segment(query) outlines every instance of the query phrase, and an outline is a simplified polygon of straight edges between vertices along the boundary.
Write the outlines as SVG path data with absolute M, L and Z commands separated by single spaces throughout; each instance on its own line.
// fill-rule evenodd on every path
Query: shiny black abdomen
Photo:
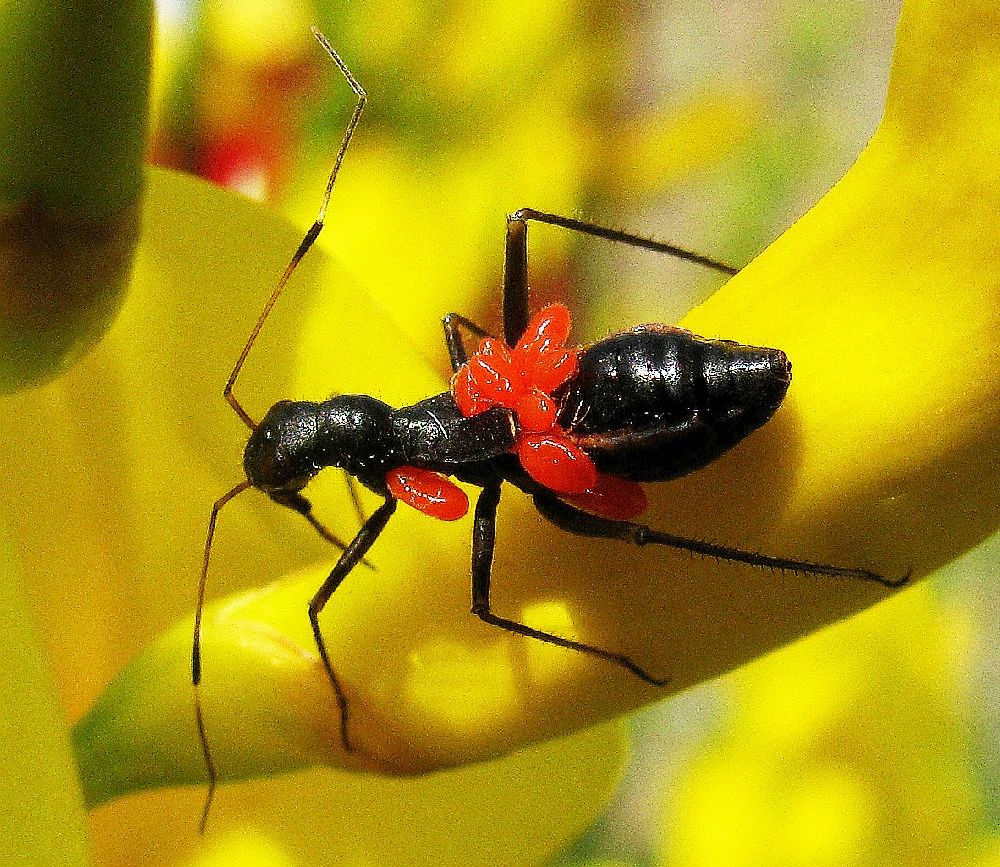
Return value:
M 561 394 L 560 421 L 589 453 L 601 471 L 638 481 L 660 481 L 674 478 L 705 466 L 767 421 L 781 404 L 790 382 L 790 364 L 781 350 L 745 346 L 734 342 L 702 338 L 679 328 L 651 325 L 614 335 L 581 349 L 578 372 Z

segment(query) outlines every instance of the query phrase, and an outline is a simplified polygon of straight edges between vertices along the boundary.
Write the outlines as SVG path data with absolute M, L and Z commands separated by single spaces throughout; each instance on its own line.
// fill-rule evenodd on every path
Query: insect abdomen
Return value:
M 767 421 L 781 404 L 790 382 L 790 364 L 781 350 L 745 346 L 731 341 L 709 340 L 680 329 L 663 326 L 646 326 L 607 338 L 580 351 L 578 372 L 562 396 L 560 420 L 592 457 L 599 470 L 638 481 L 662 481 L 682 475 L 706 465 Z

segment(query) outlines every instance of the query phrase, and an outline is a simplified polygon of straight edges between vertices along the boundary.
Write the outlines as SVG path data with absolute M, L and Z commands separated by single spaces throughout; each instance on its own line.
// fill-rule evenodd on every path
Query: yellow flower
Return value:
M 650 523 L 674 533 L 786 556 L 921 576 L 981 538 L 996 526 L 996 234 L 993 228 L 1000 179 L 993 163 L 1000 28 L 986 3 L 955 6 L 926 0 L 906 6 L 886 120 L 855 168 L 810 214 L 684 323 L 701 333 L 784 348 L 796 367 L 789 399 L 774 421 L 711 469 L 653 489 Z M 5 473 L 26 481 L 10 504 L 10 519 L 32 575 L 57 575 L 60 581 L 31 587 L 39 610 L 48 611 L 65 654 L 56 675 L 73 714 L 81 712 L 100 688 L 109 664 L 172 613 L 189 610 L 208 503 L 239 478 L 240 428 L 216 396 L 245 333 L 247 287 L 280 270 L 298 239 L 276 219 L 189 181 L 159 173 L 152 182 L 136 280 L 122 316 L 99 350 L 51 388 L 4 402 Z M 323 763 L 402 773 L 464 766 L 612 718 L 661 694 L 607 665 L 490 629 L 468 614 L 468 523 L 446 526 L 401 509 L 371 555 L 379 571 L 357 570 L 329 604 L 323 622 L 331 656 L 349 692 L 357 754 L 340 749 L 335 710 L 308 631 L 304 604 L 330 568 L 330 552 L 290 517 L 248 493 L 224 511 L 212 563 L 211 594 L 229 593 L 253 575 L 291 578 L 214 604 L 207 613 L 203 694 L 208 732 L 224 780 Z M 667 552 L 571 538 L 547 527 L 514 492 L 500 511 L 493 605 L 501 613 L 628 654 L 681 690 L 881 599 L 881 589 L 857 583 L 766 573 Z M 536 860 L 590 818 L 622 760 L 619 731 L 611 726 L 545 748 L 425 780 L 389 781 L 326 771 L 223 791 L 214 820 L 220 851 L 241 845 L 235 828 L 258 817 L 282 852 L 337 852 L 346 863 L 398 861 L 405 843 L 378 831 L 406 823 L 440 844 L 451 835 L 461 863 L 500 858 L 504 844 L 527 825 L 534 835 L 523 861 Z M 320 397 L 336 386 L 404 404 L 443 389 L 443 380 L 329 259 L 316 250 L 296 276 L 297 301 L 279 305 L 239 384 L 240 398 L 256 416 L 275 395 Z M 190 619 L 167 631 L 125 670 L 75 732 L 85 787 L 94 802 L 134 788 L 204 779 L 190 704 Z M 104 845 L 132 850 L 126 815 L 143 845 L 191 846 L 200 790 L 146 796 L 94 811 L 95 827 L 114 826 Z M 353 512 L 339 479 L 318 484 L 317 509 L 343 536 L 351 533 Z M 154 586 L 158 597 L 149 623 L 106 646 L 116 607 L 141 608 Z
M 7 533 L 0 535 L 0 633 L 3 637 L 3 672 L 0 676 L 0 697 L 4 710 L 0 717 L 0 741 L 3 745 L 3 773 L 0 782 L 0 801 L 3 805 L 0 821 L 0 860 L 4 863 L 58 863 L 68 865 L 86 865 L 88 852 L 83 806 L 76 781 L 76 765 L 49 674 L 46 670 L 23 585 L 24 574 Z M 40 853 L 37 861 L 26 861 L 27 853 Z
M 784 408 L 761 432 L 706 470 L 672 484 L 652 487 L 651 523 L 675 533 L 818 562 L 870 568 L 890 577 L 925 574 L 985 535 L 997 523 L 993 497 L 997 461 L 994 231 L 997 179 L 981 143 L 984 130 L 995 129 L 996 112 L 979 88 L 990 88 L 995 29 L 969 26 L 976 13 L 917 3 L 904 15 L 885 122 L 855 166 L 822 203 L 684 323 L 700 333 L 785 348 L 795 367 L 794 381 Z M 380 542 L 395 556 L 377 559 L 379 573 L 355 572 L 325 612 L 324 628 L 332 658 L 349 692 L 357 754 L 344 755 L 302 610 L 329 567 L 321 563 L 278 585 L 212 607 L 206 629 L 206 714 L 224 777 L 314 761 L 406 774 L 477 761 L 617 715 L 663 694 L 598 662 L 486 628 L 467 614 L 467 527 L 438 525 L 403 509 Z M 662 551 L 565 537 L 533 517 L 524 499 L 513 495 L 501 509 L 493 602 L 496 610 L 544 628 L 629 654 L 650 671 L 672 676 L 669 692 L 706 679 L 883 598 L 884 589 L 860 582 L 768 573 Z M 443 383 L 416 363 L 400 364 L 402 348 L 333 274 L 326 274 L 317 310 L 339 312 L 304 318 L 296 345 L 281 337 L 297 377 L 288 394 L 321 394 L 331 370 L 348 369 L 361 352 L 367 360 L 351 386 L 401 404 L 435 392 Z M 170 719 L 183 720 L 190 708 L 174 677 L 184 659 L 186 626 L 178 628 L 149 653 L 163 656 L 164 687 L 153 675 L 147 688 L 173 696 Z M 291 719 L 284 756 L 276 756 L 268 727 L 248 725 L 240 697 L 256 687 Z M 948 79 L 961 87 L 936 93 L 935 129 L 922 124 L 926 70 L 952 44 Z M 345 493 L 323 491 L 324 514 L 350 515 Z M 197 756 L 188 751 L 176 778 L 198 779 Z M 227 555 L 216 551 L 216 572 L 231 568 Z
M 915 4 L 904 17 L 885 124 L 852 170 L 814 210 L 684 323 L 701 333 L 786 349 L 796 373 L 786 405 L 770 425 L 712 467 L 676 483 L 654 487 L 651 523 L 676 533 L 819 562 L 871 568 L 885 575 L 924 574 L 984 535 L 996 523 L 991 498 L 996 468 L 994 290 L 996 177 L 979 141 L 996 110 L 975 95 L 994 81 L 986 73 L 995 34 L 929 4 Z M 312 566 L 296 578 L 212 608 L 206 628 L 206 715 L 224 776 L 315 761 L 407 773 L 469 763 L 614 716 L 660 694 L 603 664 L 489 629 L 467 615 L 467 527 L 438 525 L 403 509 L 385 532 L 383 544 L 395 554 L 375 574 L 355 573 L 328 608 L 323 625 L 332 656 L 352 698 L 352 731 L 361 749 L 351 757 L 340 751 L 322 672 L 313 656 L 303 607 L 329 566 Z M 858 582 L 766 573 L 666 552 L 567 538 L 534 519 L 522 497 L 509 496 L 501 513 L 494 597 L 496 610 L 631 655 L 650 670 L 672 676 L 671 691 L 705 679 L 869 604 L 884 595 L 882 589 Z M 336 275 L 326 273 L 314 315 L 296 329 L 274 329 L 296 379 L 285 392 L 294 396 L 323 393 L 331 370 L 349 370 L 360 354 L 367 359 L 351 387 L 402 404 L 441 389 L 442 383 L 415 363 L 401 364 L 402 348 Z M 937 64 L 954 26 L 966 34 L 947 68 L 958 89 L 937 94 L 934 130 L 923 123 L 924 58 Z M 276 756 L 268 727 L 248 725 L 242 699 L 255 686 L 290 718 L 284 757 Z M 181 627 L 150 653 L 163 656 L 164 691 L 177 721 L 189 713 L 189 699 L 178 690 L 186 627 Z M 349 516 L 345 494 L 323 492 L 324 515 Z M 181 751 L 188 780 L 201 776 L 190 749 Z M 232 569 L 228 553 L 216 551 L 216 574 Z M 279 352 L 263 348 L 256 357 L 274 359 Z M 276 383 L 278 373 L 246 379 Z
M 249 323 L 245 292 L 264 288 L 280 270 L 302 235 L 275 216 L 190 180 L 154 173 L 145 205 L 143 239 L 124 308 L 107 337 L 84 361 L 47 387 L 4 399 L 2 457 L 7 487 L 5 517 L 25 561 L 22 569 L 4 559 L 5 605 L 4 657 L 11 667 L 3 687 L 6 744 L 18 754 L 5 760 L 2 863 L 85 858 L 84 819 L 63 719 L 40 664 L 43 654 L 29 642 L 30 615 L 15 592 L 23 573 L 69 716 L 79 718 L 127 659 L 179 612 L 190 612 L 207 506 L 239 464 L 241 430 L 219 399 L 219 389 Z M 126 800 L 91 812 L 93 845 L 101 862 L 135 863 L 137 856 L 180 862 L 196 847 L 206 862 L 249 859 L 325 863 L 334 852 L 339 863 L 415 863 L 436 852 L 435 861 L 454 864 L 537 863 L 559 850 L 591 821 L 615 785 L 624 757 L 622 725 L 613 724 L 486 765 L 419 780 L 380 780 L 328 770 L 238 790 L 231 786 L 215 812 L 206 846 L 195 834 L 204 787 Z M 234 508 L 213 591 L 231 588 L 330 554 L 312 535 L 259 501 L 249 522 Z M 356 349 L 340 370 L 372 392 L 396 377 L 400 360 L 420 362 L 357 287 L 338 274 L 327 276 L 344 289 L 342 323 L 355 316 Z M 279 312 L 249 367 L 245 397 L 261 406 L 266 396 L 291 393 L 295 344 L 320 258 L 315 254 L 296 280 L 298 294 Z M 143 726 L 157 711 L 157 696 L 150 692 L 128 710 L 133 734 L 95 767 L 82 747 L 76 752 L 90 793 L 123 766 L 116 760 L 140 743 L 192 747 L 191 715 L 162 734 Z M 55 268 L 32 276 L 56 289 L 75 288 L 74 276 Z M 386 335 L 382 365 L 368 361 L 375 330 Z M 31 273 L 33 259 L 4 251 L 5 261 Z M 191 696 L 188 665 L 180 666 L 178 695 Z M 409 389 L 434 381 L 428 371 L 413 374 Z M 75 333 L 60 321 L 57 335 L 76 346 Z M 245 708 L 267 707 L 248 692 Z M 119 96 L 144 107 L 124 86 Z M 34 370 L 22 361 L 17 372 L 34 376 Z M 59 13 L 43 3 L 46 22 Z M 8 278 L 6 292 L 23 288 Z M 171 758 L 156 773 L 170 773 Z M 249 824 L 267 831 L 247 834 Z
M 723 736 L 690 764 L 673 793 L 664 826 L 664 864 L 680 867 L 763 864 L 792 865 L 973 865 L 978 852 L 986 849 L 976 783 L 968 759 L 967 729 L 959 718 L 953 682 L 965 669 L 958 618 L 950 617 L 926 586 L 921 587 L 783 653 L 754 664 L 736 676 L 735 710 Z
M 31 482 L 8 500 L 7 518 L 16 530 L 34 600 L 61 661 L 55 674 L 72 716 L 79 716 L 103 687 L 117 658 L 136 652 L 146 616 L 163 621 L 174 611 L 190 611 L 208 505 L 240 453 L 240 428 L 218 395 L 230 359 L 238 350 L 246 306 L 233 303 L 234 286 L 253 285 L 261 270 L 274 273 L 298 241 L 298 231 L 259 207 L 186 177 L 156 172 L 150 178 L 142 243 L 128 300 L 112 330 L 96 350 L 51 386 L 8 398 L 2 415 L 5 473 Z M 449 850 L 457 863 L 495 863 L 506 850 L 522 851 L 525 864 L 545 858 L 586 827 L 615 784 L 623 759 L 622 728 L 615 724 L 490 764 L 424 780 L 376 780 L 355 774 L 316 772 L 241 791 L 229 786 L 217 805 L 210 834 L 220 853 L 246 845 L 240 829 L 247 824 L 268 827 L 276 812 L 290 818 L 267 837 L 285 852 L 351 852 L 358 862 L 399 863 L 403 853 Z M 99 715 L 87 717 L 77 727 L 77 753 L 88 794 L 119 784 L 131 761 L 145 755 L 140 773 L 186 778 L 199 786 L 150 798 L 129 799 L 92 812 L 94 839 L 104 861 L 143 850 L 179 853 L 196 845 L 203 775 L 191 714 L 190 656 L 142 656 L 130 670 L 142 672 L 143 661 L 165 661 L 172 673 L 153 691 L 133 681 L 117 722 L 130 728 L 118 743 L 101 742 L 102 755 L 88 754 L 86 740 Z M 328 548 L 260 499 L 249 499 L 223 516 L 213 583 L 223 589 L 260 570 L 329 557 Z M 267 341 L 277 343 L 258 355 L 243 396 L 252 408 L 264 388 L 296 393 L 281 343 L 302 332 L 300 303 L 279 312 Z M 378 314 L 340 274 L 326 274 L 347 295 L 338 302 L 360 353 L 372 347 L 367 327 Z M 239 700 L 238 714 L 270 713 L 265 665 Z M 222 630 L 206 634 L 206 677 L 224 682 L 227 657 Z M 403 357 L 419 371 L 420 361 L 396 345 L 370 375 L 390 380 Z M 304 265 L 304 284 L 330 264 L 318 255 Z M 294 737 L 284 743 L 269 718 L 276 752 L 291 759 Z M 350 526 L 350 511 L 337 507 L 331 513 L 335 525 Z M 184 645 L 190 643 L 190 620 L 175 632 Z M 225 255 L 241 237 L 245 255 Z

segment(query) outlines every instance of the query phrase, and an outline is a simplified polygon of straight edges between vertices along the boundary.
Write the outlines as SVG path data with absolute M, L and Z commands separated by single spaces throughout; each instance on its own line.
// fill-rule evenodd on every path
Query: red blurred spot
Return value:
M 266 197 L 276 162 L 275 144 L 257 131 L 231 131 L 223 135 L 216 136 L 204 144 L 198 169 L 200 175 L 217 184 L 240 191 L 253 198 L 262 199 Z

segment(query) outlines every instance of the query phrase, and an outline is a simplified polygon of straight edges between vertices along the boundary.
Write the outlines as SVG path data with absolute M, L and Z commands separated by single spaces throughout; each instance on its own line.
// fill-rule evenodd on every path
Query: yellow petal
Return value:
M 1000 70 L 996 60 L 1000 29 L 981 23 L 997 13 L 979 3 L 954 5 L 920 2 L 906 5 L 901 23 L 885 120 L 868 148 L 834 190 L 756 261 L 684 322 L 693 329 L 783 348 L 793 363 L 793 382 L 785 407 L 752 445 L 769 455 L 751 472 L 726 461 L 690 484 L 753 490 L 762 512 L 775 511 L 770 537 L 795 541 L 785 552 L 829 562 L 856 562 L 896 576 L 913 567 L 918 575 L 932 570 L 987 535 L 997 524 L 996 476 L 1000 446 L 997 419 L 998 258 L 1000 239 L 994 224 L 1000 197 L 1000 175 L 983 152 L 996 145 L 1000 123 L 992 97 Z M 707 532 L 711 522 L 726 537 L 734 530 L 724 514 L 733 507 L 718 495 L 707 498 L 704 518 L 693 527 Z M 950 86 L 942 92 L 942 69 Z
M 736 678 L 735 710 L 724 734 L 686 769 L 666 811 L 664 830 L 672 867 L 753 863 L 882 865 L 965 864 L 980 844 L 980 804 L 953 682 L 964 661 L 954 622 L 927 588 L 919 588 L 874 611 L 827 631 L 786 652 L 753 665 Z
M 12 546 L 4 531 L 0 531 L 0 651 L 4 662 L 0 676 L 0 698 L 4 709 L 0 717 L 0 741 L 3 751 L 3 771 L 0 786 L 0 862 L 7 864 L 45 864 L 85 865 L 89 863 L 85 815 L 74 760 L 49 673 L 45 669 L 42 653 L 22 585 L 23 577 Z
M 162 624 L 184 613 L 188 622 L 173 631 L 179 652 L 137 660 L 116 688 L 106 694 L 100 707 L 120 711 L 98 745 L 86 744 L 95 713 L 76 727 L 77 755 L 91 802 L 139 777 L 147 784 L 182 779 L 199 784 L 186 790 L 123 800 L 93 812 L 94 843 L 102 863 L 137 863 L 154 849 L 163 857 L 197 848 L 204 773 L 194 731 L 190 677 L 190 615 L 209 504 L 240 473 L 241 427 L 219 393 L 254 315 L 243 295 L 265 295 L 269 284 L 301 237 L 296 229 L 237 197 L 180 175 L 153 173 L 136 274 L 125 308 L 104 342 L 67 375 L 42 388 L 3 399 L 0 427 L 6 447 L 0 457 L 8 484 L 7 515 L 24 558 L 66 705 L 76 717 Z M 533 864 L 554 853 L 591 821 L 616 783 L 624 758 L 622 727 L 614 724 L 495 763 L 415 781 L 376 783 L 363 775 L 324 773 L 223 790 L 212 816 L 209 836 L 221 846 L 248 822 L 270 834 L 280 813 L 282 827 L 272 835 L 302 863 L 325 863 L 329 852 L 371 854 L 377 863 L 420 863 L 417 844 L 432 852 L 456 850 L 470 863 L 496 863 L 506 848 Z M 293 375 L 311 283 L 324 279 L 340 291 L 340 341 L 327 346 L 322 391 L 351 380 L 367 390 L 383 386 L 400 400 L 440 383 L 346 277 L 319 254 L 308 261 L 250 363 L 237 393 L 253 413 L 279 394 L 298 394 Z M 330 554 L 304 522 L 252 494 L 222 515 L 210 589 L 213 596 Z M 206 632 L 206 679 L 222 687 L 230 665 L 240 694 L 213 723 L 223 760 L 226 725 L 241 715 L 262 724 L 242 731 L 245 773 L 260 773 L 256 760 L 285 768 L 295 757 L 293 739 L 308 729 L 297 717 L 285 742 L 273 726 L 274 695 L 261 695 L 270 678 L 259 653 L 249 662 L 223 645 L 233 632 Z M 342 481 L 331 477 L 323 517 L 339 531 L 350 534 L 356 520 Z M 287 683 L 287 692 L 309 694 L 308 679 L 321 686 L 317 703 L 330 713 L 325 681 L 316 679 L 312 647 L 299 656 L 308 673 Z M 270 754 L 253 753 L 253 738 L 268 731 Z M 357 586 L 361 596 L 380 586 L 377 580 Z M 149 683 L 150 661 L 166 665 Z M 286 614 L 301 628 L 303 607 Z M 320 821 L 335 808 L 344 811 L 337 821 Z M 464 594 L 463 566 L 452 569 Z M 454 548 L 466 560 L 464 533 Z M 422 521 L 431 539 L 438 523 Z M 298 765 L 316 758 L 299 754 Z M 289 639 L 278 642 L 288 656 Z
M 778 555 L 876 571 L 891 577 L 925 573 L 983 537 L 997 524 L 996 323 L 998 178 L 981 139 L 998 129 L 990 97 L 1000 61 L 1000 29 L 975 27 L 950 5 L 925 2 L 906 7 L 886 121 L 855 167 L 806 217 L 685 322 L 700 333 L 784 348 L 792 361 L 795 378 L 786 403 L 772 422 L 712 467 L 675 483 L 651 486 L 650 523 L 669 532 Z M 885 591 L 866 582 L 767 572 L 688 557 L 678 552 L 571 538 L 544 524 L 515 491 L 504 502 L 499 519 L 493 602 L 496 613 L 630 656 L 655 675 L 672 677 L 668 690 L 656 691 L 616 667 L 487 627 L 468 614 L 468 522 L 445 526 L 402 509 L 370 555 L 379 572 L 356 571 L 333 598 L 322 620 L 329 651 L 349 696 L 356 753 L 346 754 L 337 742 L 338 718 L 309 634 L 303 608 L 331 563 L 214 607 L 206 623 L 206 667 L 202 694 L 224 776 L 296 766 L 307 760 L 405 773 L 482 760 L 551 736 L 575 730 L 722 672 L 881 599 Z M 392 402 L 413 401 L 443 387 L 321 255 L 313 255 L 302 279 L 320 281 L 323 296 L 282 356 L 294 360 L 294 396 L 322 397 L 319 388 L 367 391 Z M 258 677 L 273 702 L 254 711 L 259 721 L 269 710 L 297 720 L 286 755 L 271 755 L 266 725 L 243 728 L 238 694 Z M 926 78 L 943 67 L 956 87 L 936 108 L 951 124 L 925 136 L 914 109 Z M 179 689 L 188 648 L 181 628 L 148 651 L 162 666 L 137 666 Z M 315 500 L 335 515 L 345 515 L 345 494 L 320 493 Z M 217 550 L 212 564 L 218 587 L 231 567 Z M 197 751 L 190 742 L 182 756 L 193 774 Z M 973 125 L 966 105 L 980 106 L 983 124 Z M 176 723 L 192 731 L 188 709 Z M 230 532 L 246 531 L 228 514 Z

